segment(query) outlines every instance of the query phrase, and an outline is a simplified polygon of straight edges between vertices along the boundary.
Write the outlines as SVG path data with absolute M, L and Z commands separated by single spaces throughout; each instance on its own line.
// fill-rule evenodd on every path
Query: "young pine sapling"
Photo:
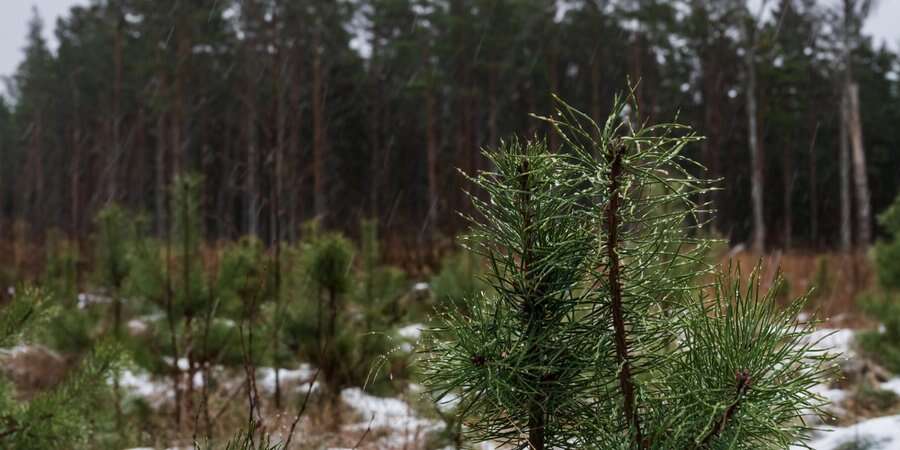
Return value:
M 710 243 L 699 231 L 706 206 L 694 202 L 713 186 L 688 172 L 698 167 L 681 154 L 686 146 L 700 139 L 686 127 L 675 124 L 642 126 L 635 109 L 618 100 L 609 119 L 602 126 L 562 101 L 550 122 L 564 144 L 554 153 L 542 141 L 509 141 L 484 153 L 491 168 L 470 179 L 486 195 L 470 195 L 475 211 L 468 247 L 486 259 L 489 269 L 483 277 L 489 289 L 440 314 L 438 326 L 426 334 L 425 383 L 440 402 L 446 396 L 459 397 L 458 412 L 468 438 L 538 450 L 553 448 L 602 449 L 675 449 L 706 448 L 781 449 L 804 439 L 803 415 L 821 413 L 822 401 L 810 390 L 827 376 L 833 365 L 808 337 L 812 324 L 797 325 L 795 317 L 805 299 L 799 299 L 783 310 L 776 305 L 771 294 L 760 295 L 756 273 L 742 292 L 739 273 L 729 269 L 717 274 L 702 258 Z

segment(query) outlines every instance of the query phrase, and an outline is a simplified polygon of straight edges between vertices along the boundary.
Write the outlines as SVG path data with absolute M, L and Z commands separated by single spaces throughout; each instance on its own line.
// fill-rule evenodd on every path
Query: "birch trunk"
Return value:
M 751 192 L 753 223 L 753 233 L 752 246 L 755 252 L 760 253 L 764 252 L 766 233 L 764 219 L 764 187 L 763 152 L 759 142 L 757 117 L 758 109 L 756 96 L 755 39 L 751 39 L 745 57 L 747 76 L 746 108 L 748 119 L 748 137 L 751 160 L 752 175 L 751 179 L 752 187 Z
M 848 121 L 847 114 L 847 104 L 846 91 L 842 96 L 840 108 L 841 108 L 842 126 L 840 127 L 839 140 L 839 152 L 840 192 L 841 208 L 840 212 L 841 218 L 841 247 L 843 251 L 849 251 L 852 245 L 851 234 L 851 206 L 850 183 L 850 155 L 846 125 Z
M 858 246 L 863 249 L 867 248 L 871 241 L 871 206 L 866 167 L 858 94 L 858 85 L 851 81 L 847 86 L 847 126 L 852 157 L 853 181 L 857 207 Z

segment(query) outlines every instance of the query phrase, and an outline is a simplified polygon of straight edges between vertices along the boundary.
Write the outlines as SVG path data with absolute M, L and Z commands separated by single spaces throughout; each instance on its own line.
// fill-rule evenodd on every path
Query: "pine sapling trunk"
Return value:
M 204 361 L 201 369 L 203 383 L 202 388 L 202 411 L 203 415 L 205 436 L 207 440 L 212 440 L 212 420 L 209 409 L 209 397 L 210 395 L 209 386 L 211 378 L 211 367 L 209 339 L 214 311 L 214 294 L 212 289 L 208 290 L 207 305 L 203 333 L 203 349 Z
M 182 260 L 181 264 L 184 301 L 191 302 L 191 265 L 192 258 L 200 255 L 191 255 L 192 246 L 190 240 L 191 211 L 189 198 L 192 194 L 188 185 L 182 185 L 180 194 L 181 198 L 181 246 Z M 194 393 L 193 384 L 194 366 L 193 361 L 192 316 L 189 312 L 185 318 L 184 334 L 183 338 L 188 366 L 187 393 L 184 404 L 188 419 L 193 413 L 193 401 Z M 178 354 L 175 353 L 175 365 L 179 367 Z
M 330 385 L 330 395 L 329 401 L 332 408 L 333 425 L 336 429 L 341 422 L 339 410 L 338 397 L 339 399 L 337 350 L 336 341 L 336 324 L 338 313 L 338 297 L 335 289 L 331 288 L 328 291 L 328 322 L 325 339 L 325 348 L 326 374 L 327 380 Z
M 621 200 L 621 178 L 623 174 L 622 160 L 624 148 L 612 149 L 613 154 L 611 168 L 609 172 L 609 198 L 606 210 L 607 236 L 606 246 L 608 262 L 608 279 L 611 301 L 611 310 L 615 341 L 616 359 L 619 366 L 619 384 L 623 399 L 623 407 L 627 422 L 634 430 L 636 442 L 643 447 L 648 446 L 642 437 L 635 399 L 635 389 L 632 377 L 623 308 L 622 283 L 620 276 L 621 264 L 618 252 L 619 209 Z
M 544 376 L 541 372 L 541 358 L 543 350 L 539 340 L 543 330 L 543 321 L 544 317 L 541 295 L 535 284 L 540 281 L 535 280 L 531 274 L 531 262 L 533 258 L 531 188 L 529 181 L 529 164 L 526 158 L 519 167 L 520 185 L 520 211 L 523 215 L 522 220 L 523 246 L 520 265 L 520 272 L 525 278 L 523 293 L 525 297 L 523 306 L 527 325 L 526 335 L 530 341 L 528 355 L 538 367 L 531 376 L 538 388 L 531 399 L 528 414 L 529 445 L 535 450 L 543 450 L 545 446 L 545 411 L 544 407 L 547 397 L 542 385 Z
M 172 348 L 173 360 L 171 373 L 175 402 L 175 416 L 176 430 L 180 430 L 182 422 L 180 378 L 180 370 L 177 363 L 178 355 L 178 341 L 176 332 L 177 328 L 174 307 L 174 296 L 172 284 L 171 269 L 171 238 L 169 233 L 166 233 L 165 258 L 166 262 L 165 279 L 165 298 L 167 322 L 170 336 L 170 344 Z
M 124 437 L 124 419 L 121 401 L 122 399 L 120 384 L 120 376 L 118 370 L 113 373 L 113 389 L 115 405 L 116 427 L 121 439 Z M 122 342 L 121 330 L 122 314 L 122 303 L 119 294 L 118 285 L 114 290 L 113 297 L 113 331 L 116 342 Z

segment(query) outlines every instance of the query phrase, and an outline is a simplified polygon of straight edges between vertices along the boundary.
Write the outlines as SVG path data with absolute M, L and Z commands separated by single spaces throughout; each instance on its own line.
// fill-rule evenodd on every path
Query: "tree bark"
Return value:
M 840 110 L 842 121 L 839 131 L 839 153 L 840 191 L 841 243 L 842 250 L 846 252 L 850 250 L 852 246 L 850 174 L 850 151 L 848 141 L 847 125 L 848 121 L 848 100 L 846 97 L 846 91 L 842 91 L 840 106 Z
M 757 83 L 755 61 L 756 52 L 755 29 L 749 35 L 747 50 L 745 54 L 746 84 L 746 109 L 748 120 L 748 141 L 751 158 L 751 194 L 753 221 L 753 229 L 752 248 L 757 253 L 763 253 L 765 249 L 766 232 L 764 218 L 764 181 L 763 152 L 758 134 L 758 108 L 756 95 Z
M 523 294 L 523 309 L 526 314 L 527 325 L 526 334 L 528 341 L 528 356 L 538 361 L 543 357 L 544 349 L 540 342 L 545 323 L 543 300 L 539 283 L 532 271 L 531 263 L 535 257 L 533 247 L 535 243 L 532 237 L 533 231 L 531 225 L 533 220 L 532 205 L 532 187 L 530 181 L 530 167 L 528 158 L 523 159 L 518 171 L 518 176 L 520 181 L 519 190 L 520 205 L 522 217 L 523 238 L 519 272 L 525 276 Z M 529 399 L 528 416 L 528 445 L 531 450 L 544 450 L 546 438 L 546 411 L 545 406 L 547 398 L 546 392 L 542 389 L 544 374 L 540 371 L 536 371 L 530 374 L 536 383 L 538 387 Z
M 438 220 L 440 209 L 440 194 L 439 190 L 437 117 L 435 93 L 432 79 L 430 79 L 425 91 L 426 99 L 426 139 L 428 190 L 428 212 L 427 221 L 433 233 L 438 230 Z M 429 60 L 429 51 L 426 55 L 425 61 Z M 427 49 L 430 44 L 426 44 Z
M 606 247 L 608 270 L 608 283 L 610 290 L 610 302 L 616 354 L 616 361 L 619 367 L 619 385 L 623 398 L 623 408 L 627 424 L 633 429 L 635 440 L 639 447 L 646 446 L 641 431 L 637 408 L 634 382 L 632 377 L 623 302 L 621 271 L 621 262 L 619 258 L 619 213 L 620 203 L 623 196 L 621 190 L 621 178 L 623 171 L 624 148 L 612 149 L 611 162 L 611 168 L 609 174 L 609 202 L 606 208 L 605 217 L 607 230 L 606 235 Z
M 379 48 L 377 43 L 380 39 L 378 27 L 372 30 L 374 36 L 368 74 L 369 95 L 368 122 L 367 126 L 370 156 L 369 179 L 369 218 L 377 218 L 379 210 L 379 196 L 381 184 L 382 165 L 384 161 L 383 149 L 381 145 L 381 114 L 383 109 L 382 90 L 379 56 Z
M 242 8 L 246 16 L 246 36 L 243 49 L 244 57 L 244 80 L 245 84 L 244 103 L 245 112 L 243 125 L 246 149 L 245 162 L 244 193 L 245 201 L 245 232 L 252 236 L 258 235 L 259 229 L 259 189 L 258 185 L 259 161 L 259 148 L 260 142 L 257 126 L 258 118 L 257 91 L 256 87 L 259 80 L 259 71 L 256 47 L 259 42 L 258 36 L 262 22 L 259 12 L 259 5 L 257 1 L 242 2 Z
M 819 125 L 816 121 L 813 131 L 809 147 L 808 156 L 809 177 L 810 219 L 810 241 L 813 248 L 818 248 L 819 242 L 818 218 L 819 214 L 817 176 L 817 168 L 815 147 Z
M 313 128 L 313 167 L 314 189 L 314 211 L 316 216 L 321 219 L 325 218 L 328 212 L 326 185 L 326 163 L 327 147 L 325 108 L 325 76 L 321 53 L 321 31 L 317 29 L 314 33 L 313 44 L 312 84 Z
M 554 42 L 550 47 L 547 57 L 549 62 L 547 68 L 551 94 L 559 95 L 559 55 L 558 44 Z M 559 149 L 560 143 L 560 139 L 558 133 L 551 128 L 548 132 L 550 151 L 555 152 Z M 551 96 L 550 102 L 551 102 L 549 111 L 553 111 L 555 107 Z M 551 37 L 551 39 L 556 39 L 556 37 Z
M 793 211 L 792 196 L 794 175 L 793 170 L 793 159 L 792 144 L 793 140 L 791 137 L 785 147 L 783 153 L 782 175 L 783 189 L 783 245 L 786 250 L 792 248 L 792 236 L 793 232 L 792 227 L 792 219 Z
M 166 187 L 167 182 L 166 159 L 167 148 L 165 139 L 166 131 L 166 119 L 164 111 L 157 114 L 156 133 L 156 143 L 157 145 L 155 157 L 155 211 L 157 228 L 157 232 L 160 237 L 167 234 L 166 225 L 167 221 L 166 217 L 167 213 L 166 202 L 167 204 Z
M 865 157 L 858 93 L 858 85 L 851 81 L 847 86 L 847 125 L 852 153 L 853 178 L 857 207 L 858 246 L 862 249 L 867 248 L 871 242 L 871 206 Z

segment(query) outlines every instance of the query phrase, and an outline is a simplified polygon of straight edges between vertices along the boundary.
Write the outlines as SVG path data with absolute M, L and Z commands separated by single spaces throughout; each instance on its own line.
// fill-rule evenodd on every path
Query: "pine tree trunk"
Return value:
M 488 124 L 488 148 L 496 148 L 499 141 L 499 129 L 498 125 L 499 107 L 497 72 L 496 70 L 491 70 L 488 75 L 489 79 Z
M 438 230 L 438 220 L 440 208 L 440 198 L 438 174 L 438 149 L 436 99 L 432 80 L 426 88 L 426 141 L 427 163 L 428 189 L 428 217 L 427 221 L 433 232 Z
M 840 212 L 841 220 L 841 247 L 843 251 L 848 252 L 852 246 L 851 207 L 850 168 L 850 151 L 848 141 L 847 125 L 848 121 L 848 101 L 845 90 L 841 95 L 840 110 L 842 120 L 839 132 L 839 152 L 840 192 L 841 208 Z
M 288 109 L 292 115 L 288 138 L 287 149 L 288 159 L 286 160 L 288 173 L 298 169 L 305 169 L 302 165 L 298 167 L 296 161 L 303 161 L 305 156 L 300 143 L 300 133 L 303 126 L 303 107 L 301 103 L 302 92 L 300 86 L 304 85 L 302 49 L 295 50 L 297 58 L 292 66 L 293 79 L 289 89 L 290 105 Z M 298 223 L 302 216 L 301 203 L 302 199 L 297 189 L 288 189 L 284 203 L 287 213 L 287 226 L 286 233 L 288 240 L 294 241 L 298 228 Z
M 706 166 L 708 177 L 712 179 L 716 179 L 721 176 L 720 163 L 721 139 L 722 96 L 723 86 L 721 69 L 719 65 L 715 47 L 709 42 L 709 37 L 704 35 L 701 53 L 702 87 L 703 93 L 704 123 L 706 138 L 702 143 L 703 155 L 703 162 Z M 710 221 L 709 225 L 714 235 L 718 229 L 714 210 L 723 206 L 719 200 L 719 191 L 712 191 L 703 195 L 705 203 L 710 205 L 705 208 L 711 210 L 705 219 Z
M 852 153 L 853 179 L 857 205 L 857 224 L 859 236 L 858 245 L 863 250 L 867 248 L 871 242 L 871 206 L 863 139 L 863 135 L 858 94 L 858 85 L 854 82 L 850 82 L 847 87 L 848 111 L 848 129 Z
M 783 245 L 786 250 L 792 248 L 792 219 L 793 211 L 792 196 L 794 175 L 793 172 L 793 164 L 792 139 L 788 139 L 788 143 L 783 152 L 783 171 L 782 175 L 783 189 Z
M 118 162 L 122 155 L 121 128 L 122 117 L 121 112 L 122 83 L 123 79 L 123 25 L 124 20 L 121 13 L 121 7 L 118 2 L 111 2 L 115 5 L 116 25 L 114 43 L 114 56 L 113 107 L 111 124 L 112 132 L 112 156 L 110 159 L 110 174 L 108 195 L 109 199 L 115 201 L 118 196 L 118 181 L 119 173 Z
M 289 56 L 284 58 L 280 44 L 276 42 L 278 50 L 278 60 L 275 73 L 276 99 L 276 141 L 272 176 L 274 180 L 270 180 L 271 204 L 270 236 L 274 246 L 274 298 L 276 306 L 276 311 L 280 312 L 282 307 L 281 284 L 281 251 L 283 211 L 282 207 L 283 185 L 283 164 L 287 122 L 286 104 L 287 100 L 285 90 L 287 86 L 285 79 L 289 70 Z M 276 409 L 280 410 L 282 406 L 282 398 L 280 382 L 280 362 L 276 358 L 275 369 L 275 378 L 274 401 Z M 273 346 L 277 357 L 281 347 L 281 328 L 280 323 L 276 323 L 274 327 Z M 277 21 L 273 20 L 273 27 Z M 275 321 L 281 321 L 277 317 Z
M 601 58 L 600 45 L 596 46 L 592 54 L 591 67 L 591 115 L 593 120 L 597 123 L 603 123 L 601 97 Z M 595 136 L 593 137 L 597 138 L 600 136 Z
M 187 71 L 190 66 L 191 50 L 190 38 L 188 34 L 188 28 L 183 22 L 176 25 L 177 43 L 175 74 L 173 86 L 174 104 L 173 119 L 170 124 L 171 136 L 171 155 L 172 173 L 177 176 L 185 171 L 186 157 L 185 134 L 187 119 L 187 110 L 185 90 L 185 80 L 187 76 Z M 187 12 L 179 12 L 184 16 Z
M 167 148 L 165 139 L 166 131 L 166 118 L 164 112 L 160 112 L 157 117 L 156 130 L 156 138 L 157 147 L 155 157 L 155 212 L 157 228 L 157 234 L 163 237 L 166 233 L 167 213 L 166 202 L 167 204 L 166 192 L 167 174 L 166 167 L 166 153 Z
M 82 206 L 80 201 L 81 195 L 80 183 L 82 154 L 81 144 L 79 137 L 79 132 L 69 132 L 72 146 L 72 166 L 70 174 L 71 215 L 70 232 L 79 236 L 80 213 Z
M 378 66 L 374 61 L 370 61 L 370 69 L 368 75 L 370 89 L 368 115 L 368 139 L 370 156 L 369 165 L 369 218 L 377 218 L 379 210 L 379 191 L 381 179 L 381 166 L 383 158 L 380 140 L 381 125 L 380 121 L 382 105 L 381 95 L 382 87 L 379 79 Z M 372 52 L 372 59 L 377 58 L 378 47 L 373 45 Z M 378 41 L 378 38 L 372 40 Z
M 763 152 L 758 135 L 758 110 L 756 94 L 757 86 L 755 61 L 756 47 L 755 38 L 752 38 L 745 55 L 746 81 L 746 108 L 748 119 L 748 140 L 751 157 L 751 192 L 753 223 L 753 233 L 752 246 L 754 251 L 759 254 L 765 252 L 765 243 L 766 233 L 764 219 L 764 183 Z
M 258 154 L 258 142 L 256 124 L 256 108 L 253 104 L 256 98 L 252 95 L 248 95 L 248 103 L 245 120 L 245 131 L 247 147 L 246 160 L 246 173 L 244 190 L 247 201 L 246 210 L 246 234 L 253 236 L 258 235 L 258 194 L 257 179 L 259 155 Z
M 639 29 L 632 33 L 631 58 L 632 68 L 631 66 L 630 82 L 635 89 L 634 93 L 638 109 L 640 114 L 647 114 L 648 112 L 644 110 L 645 104 L 643 93 L 643 85 L 642 81 L 643 73 L 642 56 L 643 52 L 642 45 L 642 35 Z
M 559 55 L 558 46 L 554 43 L 550 48 L 548 58 L 549 63 L 547 68 L 550 86 L 551 94 L 558 95 L 560 94 L 559 89 Z M 559 135 L 552 129 L 548 130 L 549 140 L 549 146 L 551 151 L 555 152 L 559 149 L 560 143 Z
M 325 110 L 325 91 L 324 69 L 321 54 L 321 31 L 317 29 L 314 33 L 313 48 L 313 75 L 312 85 L 313 121 L 313 167 L 314 189 L 314 212 L 317 217 L 324 219 L 328 212 L 326 186 L 326 158 L 327 152 Z
M 256 48 L 258 42 L 257 37 L 259 32 L 255 29 L 249 29 L 244 42 L 243 55 L 245 92 L 244 93 L 244 109 L 243 126 L 246 150 L 245 159 L 244 195 L 245 199 L 245 233 L 252 236 L 258 236 L 258 223 L 259 193 L 257 176 L 259 171 L 259 148 L 260 142 L 257 125 L 258 117 L 257 93 L 256 86 L 259 81 Z M 247 21 L 251 24 L 247 28 L 253 28 L 261 22 L 259 15 L 258 2 L 253 1 L 242 4 Z
M 810 209 L 809 213 L 810 219 L 810 241 L 811 245 L 814 249 L 818 249 L 819 241 L 818 218 L 819 214 L 817 176 L 816 152 L 815 149 L 819 125 L 816 121 L 813 131 L 809 147 L 808 156 L 809 178 L 809 187 Z

